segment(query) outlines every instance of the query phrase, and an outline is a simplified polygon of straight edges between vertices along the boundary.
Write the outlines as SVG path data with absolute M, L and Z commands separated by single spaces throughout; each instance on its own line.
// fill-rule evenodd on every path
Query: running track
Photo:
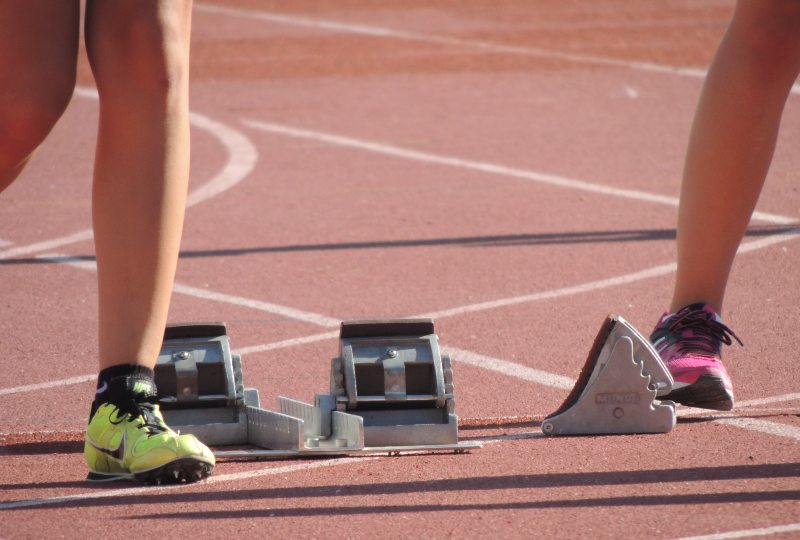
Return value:
M 84 481 L 80 437 L 94 381 L 96 309 L 89 210 L 89 193 L 97 104 L 86 62 L 81 62 L 78 89 L 68 111 L 19 182 L 0 196 L 0 367 L 0 538 L 81 537 L 100 534 L 223 537 L 614 537 L 683 538 L 800 537 L 800 393 L 796 381 L 800 195 L 800 95 L 789 99 L 774 165 L 733 274 L 725 319 L 747 344 L 726 351 L 739 402 L 734 414 L 682 410 L 678 427 L 668 435 L 542 439 L 538 421 L 563 400 L 605 315 L 614 311 L 648 332 L 668 298 L 674 271 L 674 223 L 682 156 L 703 73 L 732 9 L 730 0 L 536 2 L 349 0 L 343 2 L 208 0 L 196 4 L 194 24 L 192 189 L 171 320 L 227 320 L 235 349 L 244 355 L 246 384 L 258 387 L 266 407 L 280 394 L 304 400 L 325 389 L 340 319 L 430 315 L 454 360 L 461 438 L 485 442 L 484 449 L 467 454 L 220 464 L 210 482 L 188 487 L 89 486 Z

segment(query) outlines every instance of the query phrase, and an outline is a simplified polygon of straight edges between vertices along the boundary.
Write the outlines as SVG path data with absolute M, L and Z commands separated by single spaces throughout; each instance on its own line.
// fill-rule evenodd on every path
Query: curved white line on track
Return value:
M 218 140 L 226 151 L 228 158 L 222 169 L 207 182 L 189 193 L 187 200 L 187 207 L 201 203 L 233 187 L 247 177 L 254 168 L 258 158 L 258 153 L 254 145 L 246 135 L 235 129 L 201 114 L 192 112 L 190 116 L 190 122 L 193 127 L 205 131 Z M 13 258 L 53 249 L 80 242 L 87 241 L 93 238 L 92 229 L 86 229 L 62 237 L 0 251 L 0 260 Z M 78 86 L 75 90 L 75 94 L 83 98 L 99 99 L 96 89 Z
M 414 161 L 470 170 L 488 174 L 503 176 L 564 188 L 676 207 L 680 198 L 631 189 L 624 189 L 565 177 L 553 174 L 510 167 L 493 163 L 469 160 L 451 156 L 439 155 L 412 149 L 339 135 L 265 122 L 243 119 L 242 123 L 250 127 L 264 132 L 296 138 L 318 141 L 332 145 L 350 148 Z M 795 218 L 757 211 L 752 214 L 754 219 L 776 224 L 791 224 L 799 222 Z
M 460 39 L 456 37 L 422 33 L 372 25 L 348 23 L 317 18 L 288 15 L 262 10 L 254 10 L 219 6 L 195 2 L 194 7 L 197 11 L 261 21 L 270 23 L 309 28 L 317 30 L 385 38 L 397 39 L 469 48 L 485 52 L 509 54 L 560 60 L 581 64 L 597 65 L 696 78 L 705 78 L 707 69 L 666 65 L 585 54 L 563 52 L 534 47 L 507 45 L 484 41 Z M 800 84 L 795 84 L 790 93 L 800 95 Z

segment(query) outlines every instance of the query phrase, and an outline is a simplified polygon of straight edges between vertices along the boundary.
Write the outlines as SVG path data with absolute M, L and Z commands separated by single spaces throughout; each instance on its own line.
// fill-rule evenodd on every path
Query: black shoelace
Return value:
M 743 342 L 729 327 L 719 321 L 711 314 L 700 309 L 683 308 L 668 323 L 666 331 L 676 337 L 674 341 L 670 339 L 666 339 L 665 346 L 675 343 L 680 354 L 697 353 L 705 355 L 719 355 L 721 344 L 731 345 L 734 339 L 743 347 Z
M 145 397 L 141 394 L 131 398 L 121 405 L 116 405 L 120 419 L 117 424 L 123 421 L 134 422 L 140 421 L 141 423 L 136 427 L 139 429 L 146 429 L 150 435 L 166 432 L 167 428 L 155 413 L 157 405 L 154 397 Z

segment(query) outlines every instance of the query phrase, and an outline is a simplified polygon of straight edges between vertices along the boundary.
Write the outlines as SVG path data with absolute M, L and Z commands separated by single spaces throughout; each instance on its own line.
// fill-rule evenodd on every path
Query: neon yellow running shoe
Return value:
M 136 480 L 147 484 L 194 482 L 210 476 L 216 462 L 212 452 L 193 435 L 176 433 L 165 424 L 158 405 L 146 402 L 140 404 L 131 400 L 125 409 L 108 402 L 100 404 L 92 416 L 87 428 L 84 454 L 89 470 L 88 481 Z

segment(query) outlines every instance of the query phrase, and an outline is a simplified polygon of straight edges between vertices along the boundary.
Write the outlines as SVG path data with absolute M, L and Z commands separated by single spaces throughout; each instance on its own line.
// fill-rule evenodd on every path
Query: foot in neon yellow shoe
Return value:
M 134 480 L 149 484 L 194 482 L 210 476 L 216 461 L 210 450 L 192 435 L 179 435 L 165 424 L 157 404 L 130 402 L 125 410 L 111 403 L 104 403 L 98 406 L 87 427 L 84 455 L 90 472 L 88 478 L 92 481 Z

